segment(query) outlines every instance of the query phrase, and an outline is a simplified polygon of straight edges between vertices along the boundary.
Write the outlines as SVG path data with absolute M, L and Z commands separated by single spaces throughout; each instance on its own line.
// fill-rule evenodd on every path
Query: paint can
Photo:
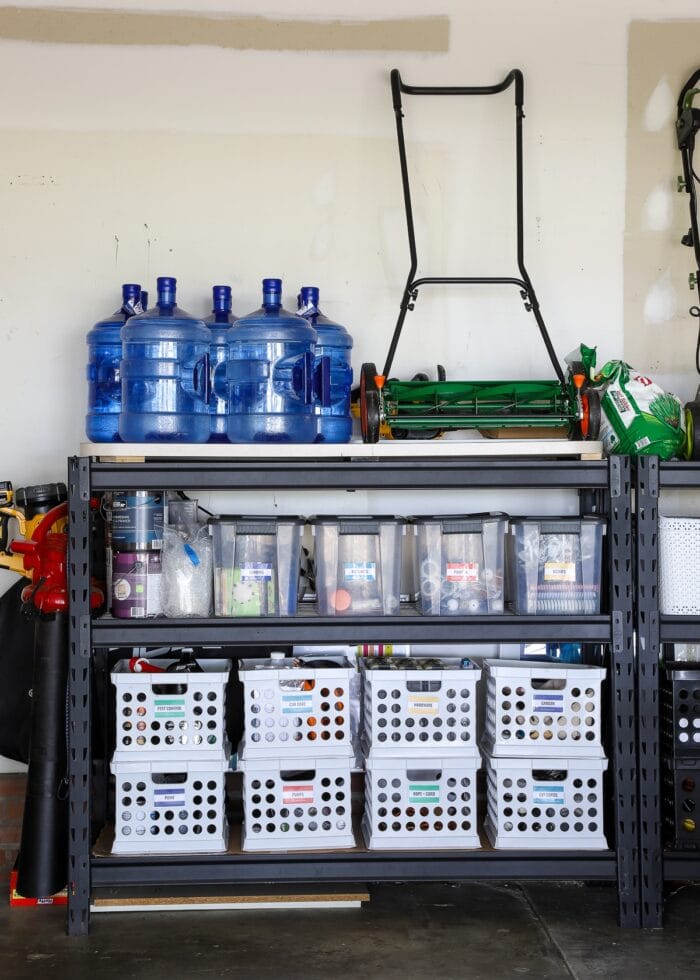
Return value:
M 160 551 L 151 550 L 146 551 L 114 552 L 112 558 L 112 615 L 117 618 L 148 618 L 162 615 L 161 580 L 162 565 Z
M 116 552 L 153 550 L 162 548 L 165 494 L 161 491 L 134 490 L 136 491 L 114 491 L 107 501 L 107 513 L 111 526 L 111 544 Z

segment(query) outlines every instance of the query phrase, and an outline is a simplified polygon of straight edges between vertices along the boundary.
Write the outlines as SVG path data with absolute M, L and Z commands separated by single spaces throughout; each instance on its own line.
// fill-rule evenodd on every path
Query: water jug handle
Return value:
M 205 353 L 194 365 L 192 379 L 193 389 L 197 397 L 206 403 L 210 402 L 211 394 L 210 360 L 209 353 Z
M 331 361 L 330 356 L 325 355 L 318 359 L 315 366 L 314 377 L 314 393 L 323 408 L 328 408 L 331 404 Z

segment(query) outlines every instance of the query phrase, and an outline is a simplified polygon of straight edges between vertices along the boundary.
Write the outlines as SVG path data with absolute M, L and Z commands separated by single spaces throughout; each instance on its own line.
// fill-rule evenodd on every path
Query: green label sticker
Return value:
M 439 784 L 409 784 L 408 791 L 408 802 L 414 804 L 425 804 L 436 805 L 440 803 L 440 789 Z
M 167 715 L 173 717 L 185 717 L 185 698 L 174 698 L 172 699 L 156 699 L 154 703 L 155 711 L 156 715 Z

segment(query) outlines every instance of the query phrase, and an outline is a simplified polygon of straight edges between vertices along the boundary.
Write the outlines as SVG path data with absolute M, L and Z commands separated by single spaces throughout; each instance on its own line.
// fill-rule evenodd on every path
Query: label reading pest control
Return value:
M 376 562 L 346 562 L 343 566 L 343 570 L 344 580 L 348 582 L 376 582 Z
M 440 801 L 440 787 L 436 784 L 409 784 L 408 791 L 408 802 L 411 804 L 420 804 L 439 805 Z
M 155 711 L 156 715 L 167 715 L 171 717 L 184 717 L 185 713 L 185 698 L 171 698 L 169 699 L 156 699 L 154 703 Z
M 533 710 L 536 712 L 559 713 L 563 713 L 563 702 L 564 698 L 562 694 L 548 692 L 545 694 L 533 694 Z
M 313 791 L 313 784 L 300 785 L 283 785 L 283 802 L 286 805 L 303 804 L 313 804 L 314 800 Z
M 565 802 L 565 790 L 563 786 L 549 785 L 534 785 L 532 793 L 532 800 L 533 804 L 563 806 Z
M 282 712 L 286 714 L 293 714 L 308 713 L 312 711 L 313 698 L 313 694 L 304 694 L 296 693 L 293 695 L 282 695 Z
M 165 789 L 160 789 L 156 788 L 154 791 L 154 802 L 156 807 L 183 807 L 185 804 L 185 792 L 184 787 L 172 787 Z
M 435 715 L 438 713 L 439 701 L 439 697 L 434 697 L 422 695 L 418 696 L 408 695 L 408 713 L 411 715 Z
M 272 568 L 271 564 L 258 562 L 242 563 L 240 567 L 240 581 L 260 581 L 272 579 Z
M 576 567 L 574 562 L 544 562 L 544 582 L 576 582 Z
M 478 582 L 479 574 L 479 567 L 478 563 L 456 562 L 452 563 L 448 562 L 446 565 L 446 581 L 450 582 L 467 583 L 474 583 Z

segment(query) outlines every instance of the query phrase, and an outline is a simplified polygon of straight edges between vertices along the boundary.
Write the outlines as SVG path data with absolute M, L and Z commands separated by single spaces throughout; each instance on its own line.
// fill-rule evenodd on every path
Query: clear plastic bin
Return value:
M 603 536 L 606 532 L 606 520 L 594 517 L 572 518 L 512 518 L 507 538 L 507 560 L 510 600 L 516 613 L 530 615 L 595 615 L 601 612 L 601 577 Z
M 302 534 L 305 521 L 301 518 L 251 517 L 223 516 L 209 520 L 214 552 L 214 599 L 216 616 L 237 617 L 290 616 L 296 614 L 297 606 Z
M 418 610 L 425 615 L 473 615 L 502 613 L 504 609 L 504 541 L 508 523 L 504 515 L 460 515 L 454 516 L 412 518 L 415 541 L 414 557 L 416 585 L 418 589 Z
M 405 520 L 398 517 L 319 517 L 311 520 L 315 543 L 316 585 L 319 613 L 324 616 L 381 615 L 399 615 L 402 543 L 405 532 Z

